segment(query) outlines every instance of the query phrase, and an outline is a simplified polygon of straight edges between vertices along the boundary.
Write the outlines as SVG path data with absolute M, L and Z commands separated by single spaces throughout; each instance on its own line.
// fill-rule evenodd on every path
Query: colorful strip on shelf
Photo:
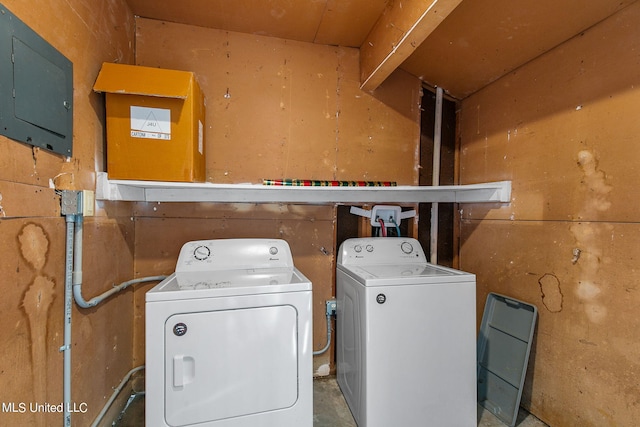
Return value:
M 314 180 L 292 179 L 263 179 L 263 185 L 274 186 L 286 186 L 323 187 L 393 187 L 398 185 L 395 181 L 351 181 L 329 180 Z

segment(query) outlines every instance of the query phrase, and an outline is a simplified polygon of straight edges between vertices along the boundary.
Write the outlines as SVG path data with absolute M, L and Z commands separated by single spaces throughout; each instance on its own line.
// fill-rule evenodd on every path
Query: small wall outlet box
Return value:
M 371 212 L 371 225 L 375 227 L 380 227 L 380 223 L 379 220 L 382 219 L 384 223 L 385 227 L 393 227 L 400 224 L 401 220 L 401 206 L 375 205 Z

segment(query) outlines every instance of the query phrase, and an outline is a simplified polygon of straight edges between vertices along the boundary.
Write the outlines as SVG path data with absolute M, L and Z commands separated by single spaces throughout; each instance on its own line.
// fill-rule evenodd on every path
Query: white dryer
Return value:
M 458 427 L 475 427 L 477 423 L 476 380 L 476 336 L 475 275 L 428 263 L 419 242 L 412 238 L 389 238 L 360 238 L 346 240 L 340 247 L 337 263 L 337 380 L 355 420 L 360 427 L 419 426 Z
M 313 427 L 312 356 L 312 283 L 294 266 L 289 245 L 283 240 L 250 239 L 190 241 L 182 247 L 175 272 L 146 294 L 146 381 L 145 415 L 147 427 L 182 426 L 215 427 Z

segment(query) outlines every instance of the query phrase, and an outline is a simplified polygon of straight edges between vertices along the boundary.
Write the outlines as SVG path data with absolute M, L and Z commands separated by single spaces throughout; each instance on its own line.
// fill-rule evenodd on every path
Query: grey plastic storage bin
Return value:
M 478 403 L 511 427 L 515 425 L 520 404 L 537 316 L 537 308 L 533 305 L 518 300 L 494 293 L 490 293 L 487 298 L 479 334 L 477 346 Z

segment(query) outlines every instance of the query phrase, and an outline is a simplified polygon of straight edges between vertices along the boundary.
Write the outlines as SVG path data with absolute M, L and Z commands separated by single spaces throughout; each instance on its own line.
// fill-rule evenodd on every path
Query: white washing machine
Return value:
M 360 427 L 419 426 L 458 427 L 475 427 L 477 423 L 476 380 L 476 344 L 475 275 L 428 263 L 419 242 L 413 238 L 387 238 L 360 238 L 346 240 L 340 247 L 337 264 L 337 380 L 355 420 Z
M 294 266 L 289 245 L 283 240 L 249 239 L 191 241 L 182 247 L 174 273 L 146 293 L 146 389 L 145 408 L 146 426 L 251 427 L 313 426 L 312 357 L 312 283 Z

